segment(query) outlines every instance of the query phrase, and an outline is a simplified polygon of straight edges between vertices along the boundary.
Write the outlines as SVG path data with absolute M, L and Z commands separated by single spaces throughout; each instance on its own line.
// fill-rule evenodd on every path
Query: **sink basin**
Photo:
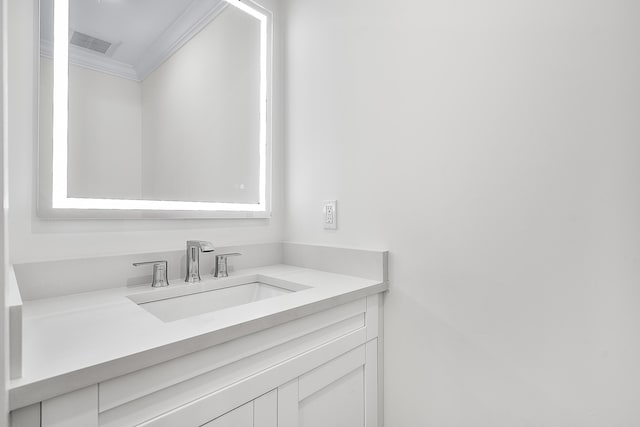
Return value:
M 198 285 L 141 294 L 128 296 L 132 301 L 164 322 L 169 322 L 240 305 L 288 294 L 297 290 L 272 285 L 258 281 L 213 289 L 207 289 L 206 286 Z

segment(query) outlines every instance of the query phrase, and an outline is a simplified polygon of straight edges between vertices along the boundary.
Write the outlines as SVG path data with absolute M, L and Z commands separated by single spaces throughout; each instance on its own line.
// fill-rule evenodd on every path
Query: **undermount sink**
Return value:
M 292 293 L 307 287 L 280 285 L 276 286 L 256 280 L 248 283 L 236 284 L 210 289 L 211 285 L 203 284 L 183 286 L 172 289 L 167 289 L 140 294 L 130 295 L 130 299 L 148 312 L 165 322 L 169 322 L 220 310 Z

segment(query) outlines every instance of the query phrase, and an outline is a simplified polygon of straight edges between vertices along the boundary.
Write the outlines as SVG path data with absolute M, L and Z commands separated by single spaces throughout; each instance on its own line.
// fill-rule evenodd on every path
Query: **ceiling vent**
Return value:
M 97 52 L 101 54 L 105 55 L 110 48 L 112 43 L 102 40 L 80 32 L 74 31 L 72 35 L 70 40 L 70 44 L 74 45 Z

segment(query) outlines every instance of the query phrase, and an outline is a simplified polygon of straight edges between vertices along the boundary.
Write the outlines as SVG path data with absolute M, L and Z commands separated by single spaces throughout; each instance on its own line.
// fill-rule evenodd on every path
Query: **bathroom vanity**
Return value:
M 381 426 L 382 390 L 382 293 L 387 289 L 386 252 L 353 250 L 284 243 L 217 248 L 215 253 L 230 256 L 241 253 L 226 277 L 212 277 L 211 255 L 196 269 L 195 254 L 213 251 L 192 240 L 186 271 L 184 250 L 13 265 L 19 288 L 11 308 L 11 378 L 9 396 L 12 427 L 171 426 L 305 426 Z M 38 87 L 38 216 L 49 219 L 142 219 L 249 218 L 252 222 L 271 217 L 272 136 L 282 133 L 271 121 L 282 112 L 271 107 L 280 92 L 278 2 L 271 0 L 248 1 L 232 0 L 117 2 L 33 0 L 33 9 L 25 8 L 22 25 L 33 29 Z M 164 247 L 174 247 L 166 237 Z
M 306 426 L 381 426 L 382 370 L 382 294 L 387 288 L 385 273 L 375 280 L 376 273 L 359 276 L 321 270 L 322 259 L 338 270 L 355 267 L 330 260 L 344 258 L 342 252 L 326 257 L 328 248 L 310 249 L 300 244 L 284 250 L 283 264 L 237 270 L 225 278 L 204 277 L 201 283 L 188 284 L 173 278 L 169 287 L 124 286 L 28 301 L 23 306 L 23 344 L 22 377 L 11 381 L 12 427 L 53 426 L 77 427 L 100 426 Z M 364 254 L 380 264 L 379 271 L 386 272 L 386 252 Z M 352 258 L 362 269 L 367 262 Z

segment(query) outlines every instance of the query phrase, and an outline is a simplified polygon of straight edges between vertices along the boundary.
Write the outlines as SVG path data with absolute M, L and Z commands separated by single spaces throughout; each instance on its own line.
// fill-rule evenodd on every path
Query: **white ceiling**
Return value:
M 70 46 L 70 62 L 137 80 L 142 80 L 221 12 L 228 4 L 223 0 L 70 0 L 70 33 L 77 31 L 109 42 L 114 45 L 105 56 L 86 49 Z M 46 56 L 51 56 L 53 33 L 52 0 L 41 0 L 41 53 Z
M 185 10 L 194 0 L 70 0 L 70 25 L 71 29 L 114 43 L 122 43 L 111 57 L 116 60 L 129 64 L 135 65 L 144 52 Z

